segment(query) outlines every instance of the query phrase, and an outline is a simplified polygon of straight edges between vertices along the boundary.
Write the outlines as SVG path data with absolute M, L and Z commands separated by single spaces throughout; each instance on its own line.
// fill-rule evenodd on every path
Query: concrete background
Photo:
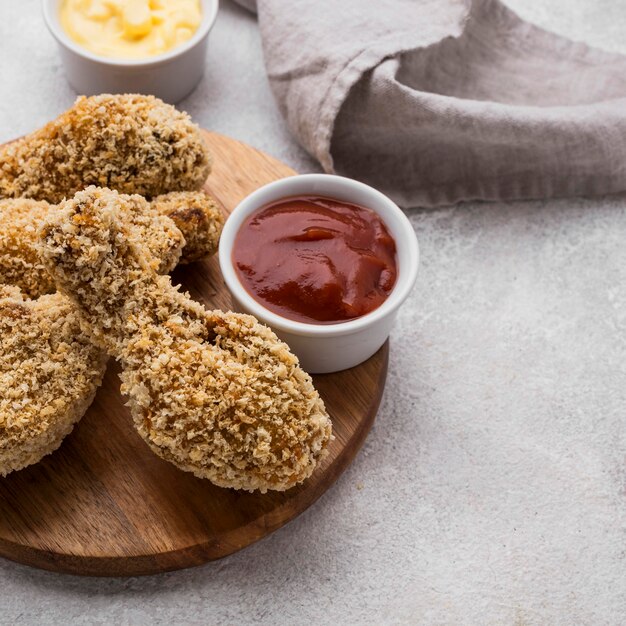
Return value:
M 417 286 L 394 331 L 388 384 L 377 422 L 360 455 L 332 490 L 298 519 L 265 540 L 229 558 L 195 569 L 147 578 L 84 579 L 38 571 L 0 559 L 0 624 L 513 624 L 624 624 L 626 618 L 626 195 L 605 198 L 465 205 L 431 212 L 409 211 L 421 244 L 423 261 Z M 274 103 L 264 75 L 260 42 L 254 18 L 225 0 L 210 43 L 206 77 L 194 94 L 181 104 L 203 126 L 249 142 L 306 173 L 318 166 L 291 140 Z M 0 142 L 33 130 L 71 105 L 74 95 L 65 81 L 53 40 L 44 28 L 38 0 L 0 1 Z M 576 39 L 626 54 L 626 0 L 507 0 L 524 17 Z

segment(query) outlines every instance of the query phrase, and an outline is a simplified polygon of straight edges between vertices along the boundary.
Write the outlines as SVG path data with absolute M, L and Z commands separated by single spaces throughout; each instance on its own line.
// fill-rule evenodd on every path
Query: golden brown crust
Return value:
M 216 200 L 204 192 L 172 192 L 156 197 L 152 203 L 157 211 L 173 220 L 185 237 L 185 246 L 180 260 L 181 264 L 191 263 L 212 255 L 217 251 L 219 240 L 224 222 L 224 215 Z
M 38 228 L 57 207 L 46 202 L 22 198 L 0 200 L 0 283 L 17 285 L 29 297 L 34 298 L 47 293 L 53 293 L 56 289 L 54 282 L 40 259 L 38 249 Z M 130 221 L 141 233 L 142 242 L 152 257 L 155 269 L 162 273 L 171 271 L 176 265 L 180 257 L 184 244 L 184 237 L 171 219 L 156 212 L 146 200 L 140 196 L 127 196 L 124 219 Z
M 48 293 L 53 293 L 56 289 L 52 278 L 40 259 L 37 247 L 37 228 L 49 213 L 51 206 L 47 202 L 28 199 L 0 200 L 0 283 L 18 286 L 24 294 L 31 298 Z
M 188 115 L 152 96 L 126 94 L 79 97 L 73 107 L 38 131 L 0 148 L 0 198 L 26 197 L 56 203 L 91 184 L 110 187 L 124 193 L 153 197 L 171 191 L 198 190 L 210 172 L 210 157 L 198 127 L 192 123 Z
M 54 213 L 56 207 L 45 202 L 21 198 L 0 201 L 0 476 L 38 462 L 44 456 L 55 450 L 88 408 L 101 381 L 107 360 L 105 353 L 93 345 L 80 328 L 76 308 L 72 302 L 60 293 L 37 297 L 55 290 L 51 275 L 40 260 L 37 231 L 42 223 Z M 185 240 L 170 218 L 160 214 L 141 197 L 125 195 L 122 219 L 133 230 L 135 238 L 145 251 L 146 261 L 154 271 L 169 271 L 176 264 Z M 22 294 L 39 299 L 27 301 Z
M 123 362 L 122 389 L 128 395 L 136 429 L 156 453 L 183 469 L 222 486 L 250 490 L 287 489 L 307 478 L 326 452 L 332 425 L 309 376 L 300 369 L 297 359 L 277 336 L 251 316 L 219 311 L 209 311 L 176 290 L 167 277 L 156 276 L 133 234 L 119 218 L 126 200 L 114 192 L 91 187 L 62 204 L 42 233 L 42 255 L 59 288 L 79 306 L 81 319 L 96 342 Z
M 37 462 L 44 456 L 54 451 L 88 408 L 101 381 L 106 367 L 106 356 L 88 341 L 80 329 L 75 309 L 65 297 L 59 294 L 48 295 L 32 301 L 23 299 L 18 287 L 0 286 L 0 472 L 2 476 Z
M 157 268 L 160 273 L 170 272 L 177 263 L 188 263 L 216 253 L 223 223 L 222 213 L 213 199 L 203 192 L 173 192 L 158 197 L 150 204 L 139 196 L 125 196 L 130 200 L 126 205 L 127 218 L 141 231 L 142 244 L 158 262 Z M 18 285 L 25 295 L 33 298 L 56 291 L 55 283 L 39 258 L 37 230 L 56 205 L 25 198 L 0 200 L 0 283 Z

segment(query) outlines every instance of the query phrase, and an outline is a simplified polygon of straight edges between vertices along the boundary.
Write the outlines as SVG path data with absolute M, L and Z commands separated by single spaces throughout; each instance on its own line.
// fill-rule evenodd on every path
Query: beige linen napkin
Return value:
M 268 77 L 280 107 L 293 133 L 326 170 L 358 179 L 374 185 L 405 206 L 435 206 L 470 199 L 510 199 L 610 193 L 626 189 L 626 57 L 589 48 L 543 30 L 524 21 L 497 0 L 257 0 Z M 252 9 L 254 0 L 239 0 Z

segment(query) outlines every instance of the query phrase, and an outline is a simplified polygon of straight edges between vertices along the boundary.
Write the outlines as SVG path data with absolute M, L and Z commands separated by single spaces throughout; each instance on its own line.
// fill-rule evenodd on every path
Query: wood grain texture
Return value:
M 286 492 L 261 495 L 223 489 L 181 471 L 154 455 L 133 429 L 131 418 L 119 391 L 118 368 L 113 361 L 89 411 L 58 450 L 38 464 L 0 480 L 0 556 L 45 569 L 78 574 L 116 576 L 150 574 L 198 565 L 237 551 L 271 533 L 306 509 L 329 488 L 354 458 L 374 421 L 386 379 L 388 344 L 363 365 L 337 374 L 314 376 L 314 381 L 332 417 L 335 439 L 330 446 L 330 453 L 308 481 Z M 206 139 L 216 161 L 206 186 L 228 212 L 252 190 L 267 182 L 294 174 L 287 166 L 243 143 L 206 131 Z M 217 258 L 177 269 L 172 278 L 210 308 L 231 308 L 230 297 L 219 272 Z

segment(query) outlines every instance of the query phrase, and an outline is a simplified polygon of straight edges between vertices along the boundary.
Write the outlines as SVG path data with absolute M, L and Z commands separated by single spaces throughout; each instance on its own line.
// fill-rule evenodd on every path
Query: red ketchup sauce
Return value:
M 396 246 L 385 225 L 375 212 L 366 208 L 325 197 L 303 196 L 282 199 L 255 212 L 243 223 L 235 239 L 232 255 L 234 267 L 243 285 L 253 298 L 270 310 L 292 320 L 311 323 L 336 323 L 362 316 L 379 307 L 391 292 L 397 277 Z

